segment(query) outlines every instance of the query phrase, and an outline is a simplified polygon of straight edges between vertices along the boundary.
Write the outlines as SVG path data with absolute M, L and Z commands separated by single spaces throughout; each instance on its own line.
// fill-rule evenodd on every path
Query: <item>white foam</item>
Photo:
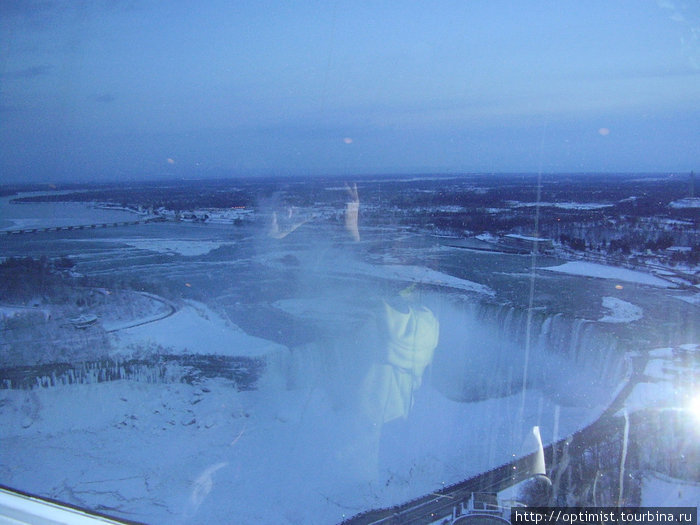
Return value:
M 98 238 L 85 240 L 91 242 L 99 242 L 122 243 L 137 249 L 150 251 L 158 253 L 173 254 L 177 254 L 185 256 L 195 256 L 204 255 L 224 245 L 233 244 L 204 240 L 181 240 L 150 238 Z
M 627 323 L 637 321 L 643 317 L 643 312 L 642 308 L 623 300 L 613 297 L 603 297 L 602 302 L 602 306 L 610 311 L 610 312 L 599 319 L 600 322 L 613 323 Z

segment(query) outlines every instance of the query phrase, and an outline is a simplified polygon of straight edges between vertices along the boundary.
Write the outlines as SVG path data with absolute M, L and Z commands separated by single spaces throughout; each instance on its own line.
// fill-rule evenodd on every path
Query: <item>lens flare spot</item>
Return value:
M 700 394 L 696 394 L 690 401 L 688 404 L 688 409 L 692 415 L 700 429 Z

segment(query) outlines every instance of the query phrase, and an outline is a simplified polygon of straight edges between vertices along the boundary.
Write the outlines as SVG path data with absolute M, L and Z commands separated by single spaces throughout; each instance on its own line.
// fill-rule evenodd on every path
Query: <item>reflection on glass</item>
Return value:
M 313 3 L 234 3 L 215 0 L 193 11 L 179 3 L 5 1 L 0 3 L 0 480 L 0 507 L 17 490 L 144 523 L 316 523 L 406 521 L 474 523 L 474 512 L 501 513 L 505 504 L 608 505 L 698 505 L 698 316 L 700 248 L 696 178 L 700 87 L 697 2 L 549 2 Z

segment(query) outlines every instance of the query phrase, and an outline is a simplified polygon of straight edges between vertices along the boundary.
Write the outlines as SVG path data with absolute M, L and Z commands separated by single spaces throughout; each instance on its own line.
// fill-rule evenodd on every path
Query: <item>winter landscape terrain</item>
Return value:
M 549 503 L 579 505 L 699 505 L 700 392 L 698 386 L 699 199 L 689 197 L 686 175 L 534 178 L 534 176 L 391 177 L 358 179 L 357 188 L 335 179 L 170 182 L 156 185 L 61 187 L 51 191 L 38 187 L 4 187 L 1 201 L 0 484 L 141 523 L 337 523 L 373 508 L 391 507 L 441 489 L 532 452 L 528 438 L 537 426 L 545 446 L 570 436 L 608 412 L 623 426 L 591 441 L 585 450 L 546 468 L 555 486 Z M 627 393 L 617 407 L 610 404 L 623 389 Z M 402 351 L 411 353 L 408 365 L 398 361 Z

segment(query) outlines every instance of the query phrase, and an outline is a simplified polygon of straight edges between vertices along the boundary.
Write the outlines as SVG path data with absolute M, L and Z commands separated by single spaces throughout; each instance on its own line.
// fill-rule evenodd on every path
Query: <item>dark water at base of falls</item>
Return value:
M 595 403 L 608 396 L 622 379 L 626 369 L 624 358 L 627 348 L 618 340 L 613 330 L 598 323 L 557 314 L 533 312 L 507 305 L 495 305 L 479 303 L 463 303 L 440 307 L 441 339 L 435 353 L 431 378 L 435 387 L 452 400 L 467 402 L 511 395 L 525 387 L 545 391 L 555 396 L 558 402 L 573 405 Z

